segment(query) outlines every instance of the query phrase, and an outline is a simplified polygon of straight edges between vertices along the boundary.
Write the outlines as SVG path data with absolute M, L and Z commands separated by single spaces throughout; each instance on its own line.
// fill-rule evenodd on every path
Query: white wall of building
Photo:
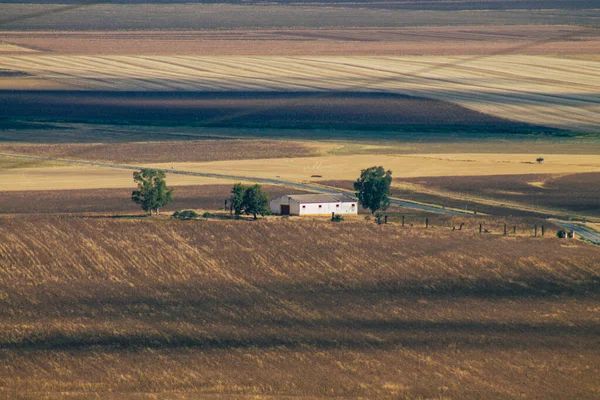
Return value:
M 356 203 L 338 202 L 340 203 L 304 203 L 300 204 L 299 211 L 298 215 L 329 215 L 333 212 L 336 214 L 344 215 L 351 214 L 357 214 L 358 209 Z M 354 203 L 354 207 L 350 206 Z
M 345 215 L 354 214 L 354 215 L 358 213 L 358 206 L 357 202 L 333 202 L 307 203 L 299 202 L 285 195 L 270 201 L 270 210 L 275 214 L 280 214 L 281 210 L 281 205 L 290 205 L 290 215 L 331 215 L 332 212 L 336 214 Z

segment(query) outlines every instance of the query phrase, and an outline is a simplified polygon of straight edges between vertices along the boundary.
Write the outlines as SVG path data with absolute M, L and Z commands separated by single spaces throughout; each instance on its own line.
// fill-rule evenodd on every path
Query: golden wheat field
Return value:
M 456 154 L 410 154 L 396 155 L 363 154 L 271 159 L 266 161 L 254 160 L 219 161 L 203 163 L 170 163 L 176 169 L 266 178 L 280 177 L 284 179 L 296 181 L 313 180 L 355 180 L 360 174 L 361 170 L 374 165 L 382 165 L 391 170 L 395 177 L 452 176 L 475 175 L 473 176 L 549 173 L 600 172 L 600 158 L 595 155 L 582 155 L 556 154 L 547 156 L 542 164 L 535 163 L 538 154 Z M 154 167 L 166 168 L 168 164 L 148 164 Z
M 80 398 L 299 398 L 458 399 L 514 399 L 518 398 L 595 399 L 600 391 L 598 341 L 600 302 L 596 288 L 600 282 L 599 247 L 556 239 L 477 234 L 475 228 L 456 233 L 446 229 L 400 228 L 398 224 L 382 226 L 360 222 L 331 223 L 322 221 L 208 221 L 128 220 L 124 219 L 42 216 L 0 218 L 0 397 L 30 399 L 67 397 Z
M 501 55 L 481 57 L 466 56 L 406 57 L 395 56 L 381 57 L 351 56 L 347 57 L 271 56 L 151 56 L 23 55 L 0 55 L 0 68 L 23 72 L 79 90 L 141 91 L 320 91 L 330 90 L 391 92 L 452 102 L 477 111 L 514 120 L 566 129 L 597 132 L 599 124 L 598 92 L 600 88 L 600 64 L 594 61 L 527 55 Z
M 594 155 L 553 154 L 546 157 L 542 164 L 536 163 L 537 154 L 456 154 L 404 154 L 384 155 L 372 154 L 334 155 L 264 159 L 233 160 L 204 162 L 135 163 L 136 166 L 237 176 L 248 179 L 257 178 L 278 179 L 298 182 L 340 180 L 355 180 L 362 170 L 376 164 L 380 164 L 391 170 L 396 178 L 504 175 L 539 174 L 562 174 L 600 171 L 600 158 Z M 6 164 L 0 171 L 0 189 L 5 190 L 48 190 L 132 187 L 131 170 L 92 166 L 71 165 L 57 162 L 44 163 L 28 161 L 17 163 L 9 157 L 2 157 L 0 161 Z M 169 185 L 234 183 L 230 178 L 213 178 L 168 174 Z M 35 152 L 37 146 L 25 148 Z

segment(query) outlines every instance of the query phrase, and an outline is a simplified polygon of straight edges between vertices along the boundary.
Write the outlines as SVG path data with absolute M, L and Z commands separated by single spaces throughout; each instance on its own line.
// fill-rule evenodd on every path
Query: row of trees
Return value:
M 173 190 L 167 187 L 166 182 L 165 172 L 153 169 L 144 169 L 133 173 L 134 181 L 137 185 L 137 189 L 132 192 L 132 200 L 141 206 L 144 211 L 159 214 L 159 209 L 173 201 Z M 380 210 L 386 210 L 389 205 L 389 195 L 392 178 L 392 172 L 380 166 L 375 166 L 361 171 L 361 175 L 353 185 L 358 199 L 363 208 L 367 208 L 373 213 Z M 253 216 L 255 220 L 259 214 L 263 216 L 269 212 L 269 196 L 258 184 L 247 186 L 237 182 L 232 188 L 231 197 L 228 199 L 230 210 L 237 218 L 243 213 Z

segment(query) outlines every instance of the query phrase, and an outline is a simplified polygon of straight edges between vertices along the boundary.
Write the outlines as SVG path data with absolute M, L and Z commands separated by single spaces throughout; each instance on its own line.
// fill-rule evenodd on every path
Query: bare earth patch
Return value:
M 200 162 L 220 160 L 261 159 L 288 157 L 307 157 L 320 154 L 322 148 L 329 147 L 325 144 L 290 141 L 264 140 L 211 140 L 193 141 L 181 142 L 138 142 L 132 143 L 50 144 L 0 144 L 0 153 L 7 153 L 66 159 L 100 161 L 105 161 L 118 163 L 191 162 Z M 0 162 L 7 162 L 8 158 L 0 158 Z
M 0 213 L 7 214 L 86 213 L 112 213 L 116 214 L 131 213 L 137 214 L 141 212 L 140 207 L 131 200 L 131 193 L 133 185 L 129 188 L 83 189 L 70 190 L 0 191 Z M 224 206 L 224 200 L 231 195 L 232 184 L 201 184 L 203 185 L 174 186 L 174 202 L 160 209 L 167 212 L 185 209 L 204 210 L 221 210 Z M 274 199 L 284 194 L 306 193 L 297 190 L 271 185 L 260 185 Z

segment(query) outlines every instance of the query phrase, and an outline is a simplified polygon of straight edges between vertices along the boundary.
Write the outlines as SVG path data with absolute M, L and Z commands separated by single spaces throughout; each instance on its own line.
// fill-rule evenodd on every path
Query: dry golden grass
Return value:
M 555 399 L 595 399 L 600 389 L 598 345 L 600 302 L 596 288 L 600 281 L 600 248 L 575 241 L 478 235 L 471 230 L 453 233 L 446 229 L 401 229 L 397 225 L 377 226 L 372 223 L 334 223 L 300 220 L 194 222 L 29 216 L 1 218 L 0 231 L 0 396 L 9 398 L 80 397 L 199 398 L 270 397 L 414 399 L 421 398 L 480 399 L 550 398 Z
M 572 59 L 521 55 L 502 55 L 477 58 L 456 56 L 452 57 L 359 57 L 297 56 L 293 57 L 263 56 L 113 56 L 13 55 L 0 57 L 0 68 L 12 69 L 59 82 L 75 89 L 95 90 L 166 91 L 180 90 L 189 91 L 316 90 L 366 90 L 398 93 L 452 102 L 480 112 L 514 120 L 566 129 L 597 132 L 600 113 L 596 99 L 600 84 L 600 66 L 598 62 Z
M 101 167 L 87 166 L 61 166 L 57 165 L 50 168 L 22 168 L 0 169 L 0 190 L 5 191 L 40 190 L 92 189 L 97 188 L 131 188 L 135 187 L 132 176 L 132 171 Z M 168 175 L 168 184 L 171 186 L 228 183 L 234 184 L 232 180 L 197 177 L 181 175 Z
M 395 178 L 447 176 L 471 176 L 536 174 L 590 172 L 600 172 L 600 160 L 597 156 L 556 154 L 547 157 L 541 165 L 534 162 L 538 154 L 426 154 L 392 155 L 359 154 L 355 155 L 324 156 L 204 162 L 173 162 L 165 163 L 131 162 L 135 166 L 193 171 L 256 178 L 274 178 L 291 181 L 355 180 L 363 169 L 377 164 L 392 170 Z M 131 171 L 101 167 L 66 165 L 52 162 L 51 168 L 28 168 L 23 165 L 16 165 L 0 170 L 0 189 L 17 191 L 24 190 L 37 190 L 132 187 Z M 234 183 L 230 180 L 168 174 L 168 183 L 172 186 L 226 183 Z M 61 152 L 61 145 L 26 146 L 24 150 L 36 152 L 51 149 Z M 69 149 L 86 149 L 88 157 L 94 157 L 94 146 L 67 145 L 63 154 L 69 153 Z M 335 150 L 335 145 L 325 145 L 319 151 Z M 99 154 L 105 154 L 112 145 L 98 145 L 104 150 Z M 163 145 L 158 145 L 155 149 L 161 149 Z M 127 144 L 125 148 L 136 146 Z
M 0 53 L 27 53 L 36 52 L 36 50 L 14 44 L 8 43 L 0 42 Z
M 266 178 L 273 178 L 278 175 L 283 179 L 295 181 L 344 180 L 355 180 L 360 174 L 360 170 L 375 165 L 381 165 L 393 171 L 394 177 L 451 176 L 473 175 L 480 176 L 484 175 L 550 173 L 596 172 L 600 170 L 600 158 L 594 155 L 579 155 L 557 154 L 545 157 L 545 161 L 541 165 L 535 162 L 537 154 L 420 154 L 398 155 L 360 154 L 356 155 L 327 156 L 304 158 L 290 158 L 266 160 L 247 160 L 224 162 L 194 163 L 172 163 L 177 169 Z M 166 167 L 166 164 L 150 164 L 157 167 Z
M 0 157 L 0 170 L 5 170 L 19 168 L 45 168 L 57 166 L 64 166 L 64 163 L 43 160 L 29 159 L 6 157 Z

